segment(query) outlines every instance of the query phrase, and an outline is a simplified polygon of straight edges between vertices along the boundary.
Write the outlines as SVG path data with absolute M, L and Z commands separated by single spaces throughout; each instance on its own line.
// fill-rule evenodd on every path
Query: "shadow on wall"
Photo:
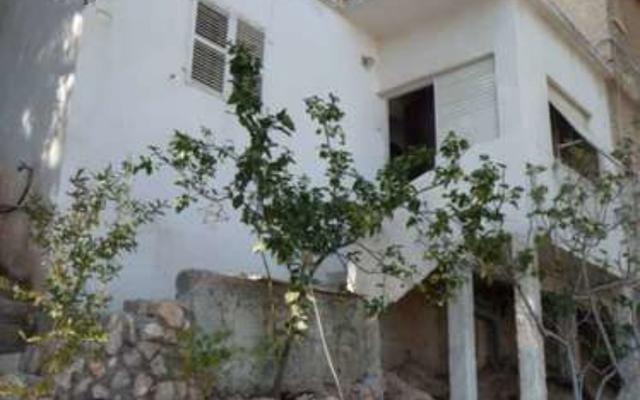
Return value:
M 57 191 L 70 96 L 75 82 L 75 72 L 79 43 L 83 28 L 82 6 L 84 0 L 3 0 L 0 4 L 0 141 L 0 202 L 12 204 L 24 186 L 24 179 L 17 172 L 17 166 L 23 161 L 35 169 L 34 189 L 45 195 L 54 195 Z M 11 276 L 21 280 L 33 280 L 33 272 L 37 263 L 28 244 L 26 218 L 18 213 L 0 216 L 0 267 Z

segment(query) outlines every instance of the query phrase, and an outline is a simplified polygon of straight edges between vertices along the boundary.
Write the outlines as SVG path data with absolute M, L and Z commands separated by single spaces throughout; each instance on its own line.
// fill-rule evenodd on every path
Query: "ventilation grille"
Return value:
M 227 36 L 229 21 L 227 16 L 200 1 L 197 6 L 196 29 L 196 34 L 222 47 L 226 47 L 227 41 Z
M 194 41 L 194 48 L 191 75 L 193 79 L 219 92 L 223 91 L 224 82 L 225 60 L 225 55 L 219 51 L 197 39 Z
M 265 37 L 264 33 L 246 22 L 238 19 L 237 30 L 237 43 L 244 46 L 250 51 L 253 56 L 262 60 L 264 53 Z

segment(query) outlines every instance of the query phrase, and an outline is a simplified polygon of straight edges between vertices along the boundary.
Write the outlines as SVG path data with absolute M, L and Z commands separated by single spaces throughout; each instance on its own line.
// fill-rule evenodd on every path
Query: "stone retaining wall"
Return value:
M 202 392 L 188 381 L 182 372 L 178 344 L 179 332 L 186 329 L 191 325 L 186 309 L 176 302 L 168 301 L 153 302 L 143 301 L 136 301 L 125 304 L 125 312 L 112 315 L 107 323 L 108 341 L 99 355 L 79 359 L 64 373 L 55 379 L 56 386 L 55 399 L 66 400 L 102 399 L 125 400 L 142 399 L 165 400 L 199 400 L 204 399 Z M 30 355 L 24 359 L 24 370 L 36 373 L 40 355 L 38 351 L 31 351 Z
M 254 398 L 265 399 L 272 386 L 276 367 L 272 354 L 266 350 L 270 342 L 266 327 L 271 315 L 266 282 L 230 278 L 203 271 L 185 271 L 178 278 L 178 300 L 156 301 L 137 300 L 125 302 L 124 311 L 111 315 L 106 324 L 109 339 L 101 351 L 79 359 L 55 380 L 55 399 L 66 400 L 101 399 L 128 400 L 205 400 L 204 391 L 212 392 L 210 398 L 239 400 Z M 318 291 L 316 295 L 329 348 L 347 400 L 382 400 L 383 380 L 380 359 L 380 343 L 378 321 L 367 318 L 363 302 L 357 297 Z M 316 324 L 311 319 L 308 335 L 294 344 L 284 378 L 283 387 L 287 399 L 335 399 L 336 391 L 322 348 Z M 231 350 L 232 358 L 220 366 L 210 378 L 195 380 L 185 374 L 184 361 L 184 332 L 200 332 L 210 335 L 228 331 L 229 337 L 220 345 Z M 21 369 L 27 379 L 36 379 L 43 355 L 41 350 L 30 348 L 23 357 Z M 280 311 L 276 317 L 281 322 L 285 316 L 283 297 L 286 286 L 275 284 L 276 309 Z

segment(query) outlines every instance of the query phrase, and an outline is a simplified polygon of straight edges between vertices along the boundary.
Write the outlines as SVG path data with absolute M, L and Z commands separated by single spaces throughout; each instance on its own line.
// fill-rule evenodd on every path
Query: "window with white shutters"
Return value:
M 226 64 L 228 60 L 227 47 L 228 41 L 234 41 L 238 44 L 246 47 L 254 57 L 263 60 L 265 49 L 265 32 L 243 19 L 232 19 L 228 14 L 216 7 L 208 1 L 197 1 L 191 71 L 191 79 L 200 83 L 220 93 L 224 92 Z M 235 37 L 228 32 L 235 28 Z M 262 89 L 261 82 L 257 90 L 260 94 Z
M 236 39 L 238 44 L 245 46 L 251 53 L 255 57 L 261 60 L 263 59 L 265 38 L 264 32 L 255 27 L 243 20 L 239 19 L 237 25 L 237 34 Z
M 494 58 L 486 58 L 442 74 L 435 77 L 436 116 L 438 137 L 442 138 L 452 131 L 472 144 L 488 141 L 498 137 L 497 93 L 494 69 Z
M 252 55 L 254 57 L 263 62 L 265 37 L 264 32 L 263 32 L 240 18 L 237 23 L 237 27 L 236 40 L 237 44 L 244 46 Z M 259 80 L 256 90 L 257 95 L 261 98 L 262 88 L 262 79 Z
M 203 2 L 197 2 L 195 34 L 192 59 L 191 72 L 191 78 L 196 81 L 218 92 L 222 93 L 224 88 L 226 61 L 226 50 L 228 34 L 229 20 L 228 16 L 210 4 Z

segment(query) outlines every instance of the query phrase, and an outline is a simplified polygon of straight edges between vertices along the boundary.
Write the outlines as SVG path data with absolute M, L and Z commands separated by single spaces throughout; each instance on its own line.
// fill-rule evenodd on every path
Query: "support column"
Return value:
M 520 278 L 515 289 L 515 314 L 517 333 L 517 340 L 519 367 L 520 400 L 547 400 L 546 372 L 544 350 L 544 338 L 536 322 L 541 320 L 542 314 L 540 284 L 538 277 L 529 272 L 526 276 Z
M 627 329 L 631 329 L 635 321 L 633 314 L 633 307 L 628 305 L 620 304 L 613 304 L 613 315 L 615 323 L 619 329 L 617 333 L 616 342 L 620 345 L 626 345 L 631 349 L 625 358 L 619 360 L 620 372 L 621 376 L 625 383 L 619 395 L 619 400 L 628 400 L 640 398 L 640 379 L 637 373 L 640 368 L 640 350 L 638 350 L 635 340 L 634 334 L 629 335 L 623 332 Z M 622 288 L 619 294 L 624 296 L 631 301 L 634 297 L 634 293 L 633 289 L 627 288 Z
M 448 306 L 449 365 L 450 400 L 477 400 L 477 376 L 476 353 L 474 308 L 473 277 L 470 270 L 465 273 L 465 283 L 459 290 L 455 297 L 449 301 Z

